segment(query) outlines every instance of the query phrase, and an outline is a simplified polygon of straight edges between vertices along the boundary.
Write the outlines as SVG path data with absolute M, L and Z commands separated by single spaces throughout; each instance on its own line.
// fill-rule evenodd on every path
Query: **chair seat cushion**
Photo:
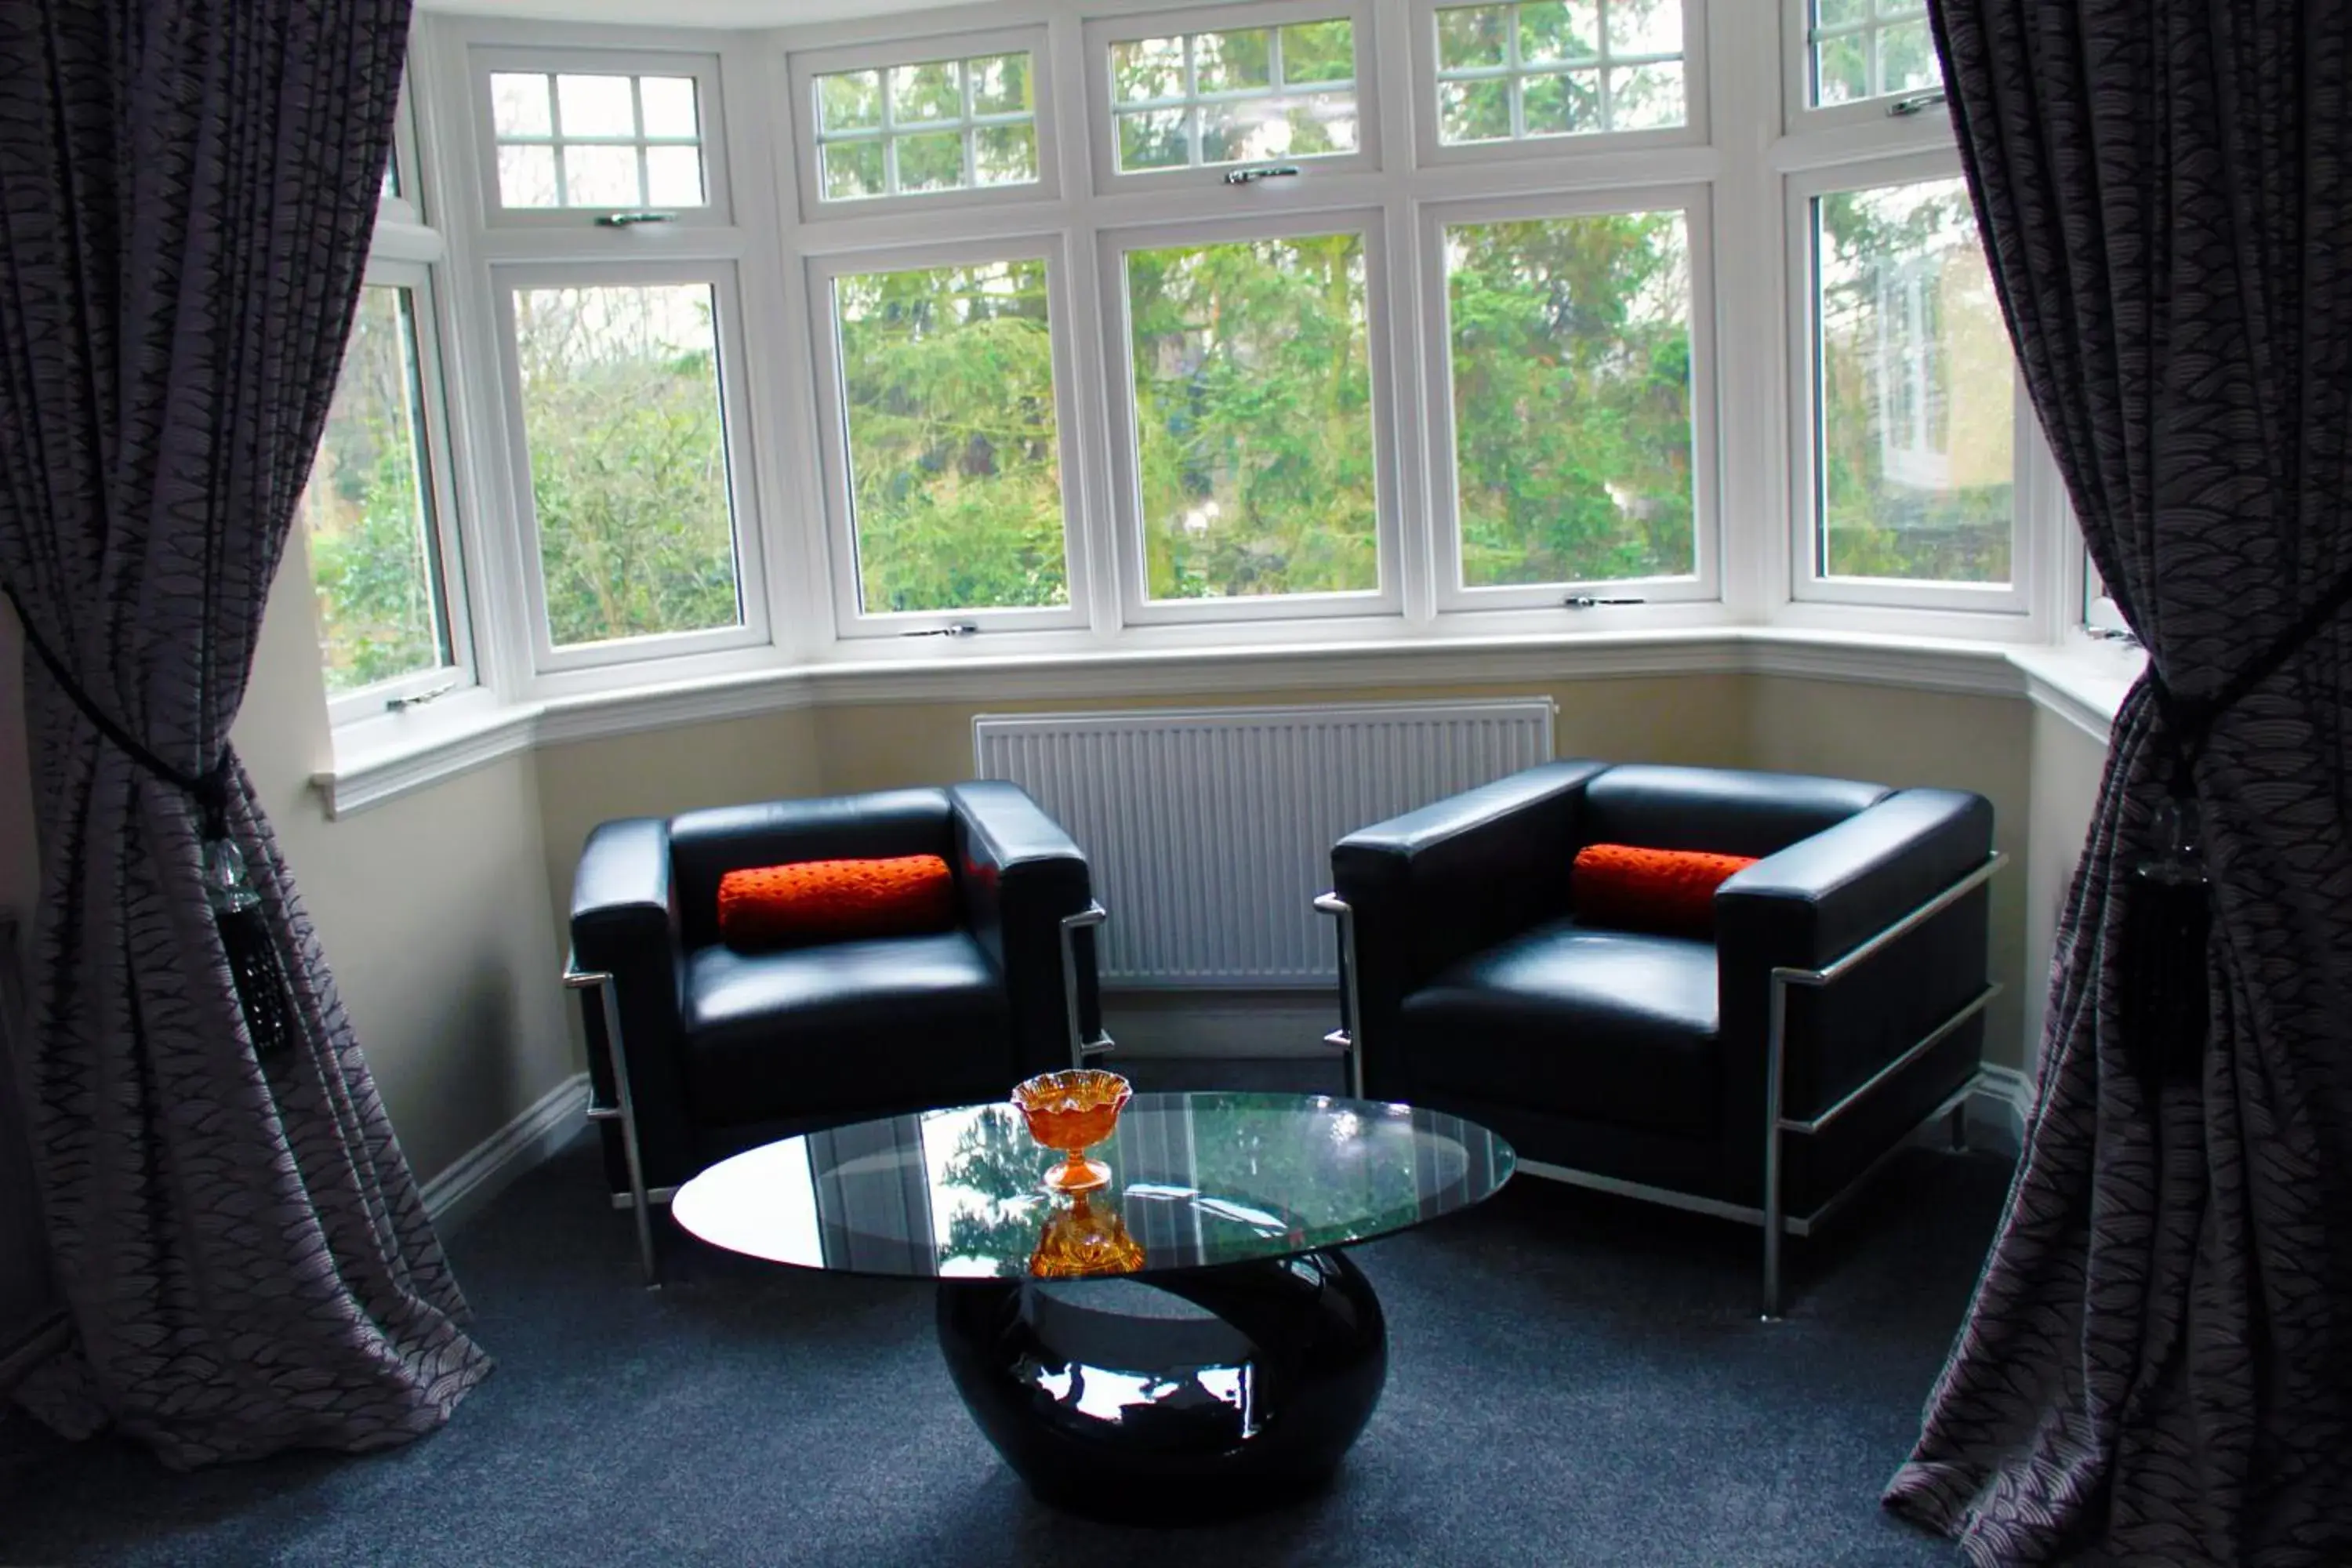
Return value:
M 1013 1068 L 1009 1013 L 1001 980 L 990 958 L 967 932 L 872 939 L 754 954 L 710 945 L 688 954 L 682 1005 L 688 1100 L 696 1121 L 716 1126 L 898 1106 L 908 1085 L 921 1085 L 938 1104 L 1002 1096 L 1011 1088 Z
M 1716 953 L 1711 942 L 1684 937 L 1596 929 L 1559 919 L 1454 963 L 1402 1002 L 1399 1042 L 1413 1081 L 1461 1094 L 1586 1120 L 1640 1126 L 1675 1134 L 1713 1135 L 1721 1099 Z

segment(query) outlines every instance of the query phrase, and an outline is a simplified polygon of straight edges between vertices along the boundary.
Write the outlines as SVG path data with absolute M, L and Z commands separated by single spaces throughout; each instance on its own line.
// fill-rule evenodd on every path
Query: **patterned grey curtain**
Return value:
M 1889 1505 L 1958 1539 L 1973 1563 L 2352 1563 L 2352 842 L 2347 842 L 2352 617 L 2336 595 L 2352 557 L 2352 6 L 2332 0 L 1930 0 L 1962 152 L 2019 357 L 2098 566 L 2162 679 L 2137 688 L 2117 719 L 2100 805 L 2061 930 L 2037 1110 L 2000 1232 L 1911 1460 L 1891 1483 Z M 2180 1058 L 2164 1060 L 2150 1010 L 2147 939 L 2132 921 L 2141 865 L 2164 863 L 2156 821 L 2178 778 L 2194 795 L 2210 894 L 2203 994 Z
M 268 591 L 327 412 L 360 286 L 404 58 L 409 0 L 113 0 L 0 4 L 0 578 L 26 620 L 27 717 L 43 858 L 29 1093 L 33 1152 L 77 1348 L 37 1374 L 22 1396 L 47 1421 L 75 1436 L 111 1422 L 176 1467 L 252 1457 L 294 1444 L 356 1449 L 396 1443 L 436 1426 L 490 1364 L 462 1330 L 465 1305 L 434 1237 L 294 887 L 226 739 L 243 695 Z M 281 968 L 273 1032 L 241 994 L 199 875 L 205 812 L 166 773 L 216 782 L 215 812 L 246 857 L 259 901 L 261 952 Z

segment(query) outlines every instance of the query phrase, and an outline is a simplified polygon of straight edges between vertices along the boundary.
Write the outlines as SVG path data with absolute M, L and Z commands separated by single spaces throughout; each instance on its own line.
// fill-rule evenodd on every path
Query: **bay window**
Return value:
M 952 10 L 730 35 L 428 16 L 437 136 L 404 141 L 387 215 L 446 184 L 449 250 L 373 276 L 310 511 L 331 676 L 340 692 L 466 668 L 469 605 L 500 694 L 529 699 L 753 673 L 814 660 L 1045 655 L 1361 638 L 1538 637 L 1742 625 L 2017 639 L 2065 621 L 2063 499 L 2023 399 L 1937 88 L 1923 0 L 1245 0 L 1218 6 L 1013 0 L 978 27 Z M 471 572 L 450 548 L 459 502 L 491 535 Z M 464 351 L 447 398 L 435 388 L 437 310 Z M 478 438 L 450 448 L 448 411 L 464 407 Z

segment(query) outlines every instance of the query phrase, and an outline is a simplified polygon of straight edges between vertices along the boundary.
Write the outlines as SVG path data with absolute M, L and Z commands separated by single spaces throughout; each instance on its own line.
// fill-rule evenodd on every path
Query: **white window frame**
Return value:
M 1402 611 L 1398 395 L 1391 362 L 1393 330 L 1385 213 L 1380 206 L 1216 219 L 1195 219 L 1101 230 L 1097 239 L 1104 334 L 1121 623 L 1127 626 L 1395 616 Z M 1351 233 L 1362 241 L 1375 495 L 1376 586 L 1371 590 L 1171 600 L 1150 599 L 1142 511 L 1125 258 L 1129 251 L 1220 245 L 1262 239 L 1319 237 Z
M 2012 530 L 2011 581 L 2004 584 L 1974 584 L 1922 580 L 1846 578 L 1822 575 L 1816 571 L 1820 446 L 1816 349 L 1819 298 L 1814 254 L 1813 201 L 1828 195 L 1963 177 L 1957 152 L 1940 150 L 1820 168 L 1790 175 L 1784 181 L 1789 320 L 1787 404 L 1790 429 L 1790 598 L 1823 605 L 1966 612 L 1972 616 L 2031 616 L 2037 612 L 2052 566 L 2051 482 L 2054 478 L 2021 371 L 2012 369 Z
M 618 237 L 623 233 L 603 222 L 616 213 L 661 212 L 658 226 L 670 229 L 728 228 L 736 226 L 719 60 L 715 52 L 642 47 L 614 48 L 567 46 L 474 45 L 467 49 L 466 86 L 471 109 L 483 224 L 491 230 L 603 230 Z M 689 77 L 696 82 L 698 145 L 702 153 L 705 204 L 698 207 L 660 208 L 577 206 L 508 208 L 501 202 L 490 77 L 504 72 L 547 75 L 564 74 Z
M 446 660 L 428 668 L 328 697 L 329 720 L 335 726 L 360 721 L 436 695 L 474 686 L 477 677 L 466 589 L 467 576 L 455 481 L 454 434 L 439 350 L 443 323 L 430 265 L 426 261 L 371 255 L 362 286 L 407 289 L 417 357 L 419 400 L 418 456 L 424 466 L 425 498 L 431 510 L 436 590 L 447 641 Z
M 1321 177 L 1378 172 L 1382 165 L 1377 10 L 1373 0 L 1274 0 L 1261 3 L 1137 13 L 1087 21 L 1083 28 L 1087 114 L 1086 131 L 1097 194 L 1106 196 L 1191 184 L 1202 188 L 1234 183 L 1228 177 L 1236 171 L 1296 165 L 1298 174 L 1274 182 L 1286 186 L 1303 184 Z M 1126 172 L 1119 168 L 1110 75 L 1111 47 L 1145 38 L 1287 26 L 1339 19 L 1350 21 L 1355 55 L 1358 147 L 1354 153 Z
M 1792 136 L 1832 129 L 1877 127 L 1883 146 L 1888 121 L 1910 121 L 1930 129 L 1924 133 L 1949 140 L 1949 126 L 1945 89 L 1939 84 L 1903 93 L 1884 94 L 1843 103 L 1817 107 L 1811 103 L 1812 79 L 1811 16 L 1814 0 L 1782 0 L 1784 127 Z
M 1721 518 L 1710 186 L 1676 184 L 1496 197 L 1420 206 L 1420 242 L 1423 263 L 1423 330 L 1426 374 L 1423 423 L 1427 434 L 1436 605 L 1440 613 L 1503 609 L 1560 608 L 1573 596 L 1638 599 L 1645 605 L 1712 601 L 1722 596 L 1719 542 Z M 1453 394 L 1453 336 L 1444 233 L 1449 227 L 1665 210 L 1683 214 L 1690 272 L 1691 384 L 1694 568 L 1686 575 L 1471 587 L 1463 583 L 1459 507 L 1458 447 Z
M 434 213 L 434 205 L 425 199 L 415 108 L 411 96 L 409 73 L 404 72 L 395 111 L 391 157 L 400 187 L 399 195 L 379 197 L 378 224 L 425 227 Z
M 818 435 L 827 518 L 825 535 L 835 636 L 844 640 L 930 635 L 960 624 L 996 633 L 1087 626 L 1091 619 L 1088 541 L 1083 520 L 1084 481 L 1070 281 L 1075 264 L 1067 243 L 1058 235 L 835 253 L 807 258 L 806 272 L 817 385 Z M 1029 260 L 1045 264 L 1061 480 L 1066 603 L 1059 606 L 1007 606 L 895 612 L 863 609 L 845 400 L 833 283 L 839 277 Z
M 1683 55 L 1685 120 L 1682 126 L 1450 144 L 1441 140 L 1437 13 L 1472 4 L 1503 5 L 1506 0 L 1411 0 L 1411 68 L 1414 91 L 1415 163 L 1423 168 L 1507 160 L 1573 158 L 1657 149 L 1710 145 L 1712 136 L 1710 118 L 1711 81 L 1708 58 L 1709 0 L 1683 0 Z
M 787 59 L 792 146 L 786 154 L 796 175 L 801 221 L 808 224 L 972 206 L 1059 201 L 1061 195 L 1059 125 L 1048 29 L 1034 25 L 977 32 L 928 36 L 879 46 L 855 46 L 791 53 Z M 1039 177 L 1034 182 L 861 198 L 824 198 L 815 105 L 815 80 L 820 75 L 1024 52 L 1029 54 Z
M 512 494 L 515 546 L 536 672 L 542 678 L 567 671 L 665 659 L 762 645 L 772 639 L 754 428 L 761 416 L 750 400 L 743 292 L 736 261 L 708 259 L 665 259 L 630 262 L 492 262 L 489 270 Z M 667 633 L 558 647 L 549 623 L 521 384 L 513 297 L 518 289 L 682 285 L 706 285 L 714 291 L 714 330 L 740 623 L 733 626 Z

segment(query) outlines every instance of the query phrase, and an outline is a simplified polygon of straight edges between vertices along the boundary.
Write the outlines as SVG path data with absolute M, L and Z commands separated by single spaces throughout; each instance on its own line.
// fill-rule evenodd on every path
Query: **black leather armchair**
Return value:
M 1987 880 L 1997 867 L 1990 804 L 1972 794 L 1751 772 L 1561 760 L 1347 836 L 1331 852 L 1335 890 L 1318 904 L 1341 918 L 1343 1031 L 1360 1093 L 1444 1109 L 1492 1126 L 1514 1142 L 1528 1172 L 1764 1226 L 1766 1314 L 1779 1315 L 1780 1234 L 1808 1234 L 1906 1136 L 1930 1117 L 1948 1113 L 1957 1142 L 1980 1058 L 1983 1007 L 1999 987 L 1987 982 Z M 1571 914 L 1570 868 L 1580 847 L 1603 842 L 1759 857 L 1716 891 L 1714 939 L 1599 929 Z
M 604 823 L 587 839 L 574 880 L 567 984 L 582 991 L 593 1090 L 590 1115 L 604 1123 L 607 1177 L 633 1205 L 648 1279 L 656 1272 L 649 1208 L 704 1165 L 734 1152 L 805 1130 L 935 1107 L 1001 1098 L 1016 1081 L 1109 1047 L 1100 1026 L 1092 935 L 1104 912 L 1091 896 L 1087 862 L 1074 842 L 1015 784 L 985 782 L 730 807 Z M 800 860 L 939 854 L 955 878 L 961 922 L 950 931 L 744 952 L 725 946 L 717 929 L 717 887 L 727 871 Z

